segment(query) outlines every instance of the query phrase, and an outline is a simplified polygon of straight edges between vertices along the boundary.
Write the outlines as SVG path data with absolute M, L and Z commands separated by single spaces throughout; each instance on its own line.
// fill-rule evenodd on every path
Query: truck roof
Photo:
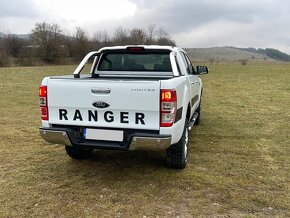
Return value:
M 170 46 L 154 45 L 128 45 L 124 46 L 115 46 L 105 47 L 101 48 L 98 52 L 101 52 L 105 50 L 125 50 L 129 47 L 142 47 L 146 49 L 154 49 L 158 50 L 159 49 L 164 50 L 164 49 L 172 51 L 177 51 L 182 50 L 177 47 Z

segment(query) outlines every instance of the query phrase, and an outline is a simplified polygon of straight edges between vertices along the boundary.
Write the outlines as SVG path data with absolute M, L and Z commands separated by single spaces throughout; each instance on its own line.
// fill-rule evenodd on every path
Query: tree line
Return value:
M 66 32 L 60 25 L 53 23 L 42 22 L 36 24 L 27 37 L 19 37 L 19 35 L 9 33 L 4 35 L 0 39 L 0 66 L 13 66 L 17 65 L 28 66 L 46 64 L 62 64 L 78 62 L 90 51 L 97 50 L 105 46 L 124 45 L 133 45 L 150 44 L 175 46 L 175 42 L 171 38 L 168 32 L 163 28 L 153 24 L 145 28 L 137 28 L 127 29 L 121 26 L 115 29 L 111 35 L 106 30 L 98 31 L 91 37 L 88 34 L 83 28 L 77 27 L 72 34 Z

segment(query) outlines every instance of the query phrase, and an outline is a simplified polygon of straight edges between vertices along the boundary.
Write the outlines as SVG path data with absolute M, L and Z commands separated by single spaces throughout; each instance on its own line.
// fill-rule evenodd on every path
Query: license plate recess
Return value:
M 120 130 L 114 130 L 100 129 L 84 128 L 83 131 L 83 135 L 85 139 L 92 140 L 98 140 L 109 141 L 113 141 L 122 142 L 124 137 L 124 132 Z

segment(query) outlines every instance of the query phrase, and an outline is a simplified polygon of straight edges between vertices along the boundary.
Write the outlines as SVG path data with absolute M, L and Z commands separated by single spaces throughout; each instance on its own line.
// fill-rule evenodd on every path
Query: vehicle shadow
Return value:
M 121 151 L 109 151 L 100 150 L 94 151 L 93 155 L 90 159 L 82 160 L 75 160 L 65 156 L 63 156 L 64 160 L 63 164 L 59 165 L 59 170 L 65 175 L 71 178 L 79 179 L 81 178 L 85 182 L 93 185 L 95 181 L 106 181 L 106 183 L 118 183 L 123 182 L 125 183 L 132 182 L 132 186 L 137 181 L 146 183 L 151 181 L 153 184 L 155 179 L 158 184 L 158 179 L 169 176 L 169 181 L 171 173 L 168 174 L 168 171 L 176 171 L 168 168 L 167 169 L 166 162 L 165 152 L 134 151 L 127 152 Z
M 71 160 L 66 163 L 77 164 L 83 166 L 89 165 L 92 167 L 103 167 L 105 166 L 112 169 L 112 171 L 123 169 L 141 169 L 145 170 L 146 169 L 150 170 L 151 169 L 155 169 L 166 168 L 166 161 L 165 152 L 140 151 L 113 151 L 95 150 L 91 158 L 86 160 Z

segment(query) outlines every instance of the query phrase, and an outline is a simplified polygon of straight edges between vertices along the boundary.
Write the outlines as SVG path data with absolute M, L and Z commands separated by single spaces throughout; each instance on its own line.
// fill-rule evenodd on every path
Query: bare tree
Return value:
M 152 24 L 147 27 L 147 31 L 146 33 L 147 37 L 146 44 L 153 44 L 155 41 L 156 33 L 156 29 L 157 29 L 155 24 Z
M 38 53 L 43 60 L 49 62 L 53 62 L 55 58 L 59 58 L 61 55 L 61 46 L 63 42 L 63 36 L 61 27 L 57 24 L 51 24 L 44 22 L 40 22 L 42 23 L 36 23 L 31 35 L 34 42 L 34 47 L 38 49 Z
M 163 38 L 168 38 L 169 34 L 163 27 L 159 27 L 156 32 L 157 38 L 157 40 L 159 40 Z
M 103 43 L 105 44 L 109 42 L 110 40 L 110 36 L 106 30 L 102 30 L 104 31 L 99 31 L 95 32 L 94 37 L 93 35 L 93 40 L 99 42 L 99 43 Z
M 73 36 L 71 32 L 69 30 L 65 29 L 64 31 L 63 29 L 63 45 L 66 51 L 67 51 L 67 55 L 68 57 L 72 57 L 73 55 Z
M 73 36 L 73 40 L 72 49 L 73 57 L 77 60 L 79 60 L 83 58 L 90 50 L 90 44 L 89 39 L 87 34 L 82 28 L 78 27 L 77 27 L 75 32 Z
M 133 44 L 138 44 L 136 45 L 140 44 L 138 45 L 142 44 L 145 44 L 146 38 L 146 34 L 144 30 L 139 28 L 133 28 L 132 30 L 131 28 L 130 35 L 130 42 Z
M 136 27 L 136 28 L 129 29 L 119 26 L 111 35 L 105 30 L 95 32 L 94 36 L 91 39 L 83 28 L 77 27 L 73 34 L 66 30 L 66 31 L 57 24 L 42 22 L 40 23 L 36 23 L 34 27 L 31 31 L 31 35 L 30 39 L 22 39 L 18 36 L 13 34 L 7 34 L 0 39 L 0 66 L 8 66 L 16 64 L 25 65 L 36 65 L 45 62 L 57 64 L 70 63 L 73 58 L 77 61 L 81 59 L 90 51 L 99 49 L 102 47 L 116 45 L 141 44 L 175 45 L 175 42 L 171 39 L 169 34 L 165 29 L 154 24 L 149 25 L 146 29 Z
M 170 38 L 169 34 L 163 27 L 159 27 L 157 31 L 157 44 L 161 45 L 165 45 L 174 46 L 176 45 L 174 41 Z
M 120 26 L 115 30 L 113 38 L 113 43 L 117 45 L 124 45 L 128 44 L 129 38 L 128 30 L 124 28 L 121 26 Z
M 23 49 L 24 45 L 25 42 L 14 34 L 8 33 L 6 34 L 0 38 L 0 66 L 10 66 L 15 64 L 14 62 L 18 60 L 15 58 L 18 58 L 21 50 Z
M 0 38 L 0 67 L 5 67 L 10 65 L 11 58 L 8 53 L 7 48 L 5 43 L 4 38 Z
M 15 58 L 17 58 L 19 55 L 20 51 L 25 45 L 26 44 L 24 40 L 19 38 L 18 36 L 14 34 L 8 33 L 9 34 L 5 34 L 5 36 L 3 38 L 3 43 L 4 43 L 6 48 L 9 55 Z
M 100 49 L 101 47 L 108 46 L 112 43 L 111 42 L 110 36 L 106 30 L 102 30 L 104 31 L 99 31 L 95 32 L 95 33 L 92 39 L 92 47 L 96 50 Z

